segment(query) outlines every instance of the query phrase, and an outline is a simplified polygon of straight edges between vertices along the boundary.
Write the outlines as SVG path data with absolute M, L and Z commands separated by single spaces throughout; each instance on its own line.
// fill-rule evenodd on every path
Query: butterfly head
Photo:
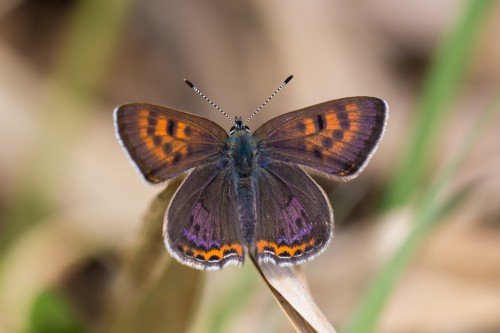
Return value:
M 236 116 L 234 122 L 235 126 L 231 127 L 230 132 L 231 136 L 232 135 L 237 131 L 244 131 L 249 133 L 250 131 L 249 127 L 243 124 L 241 116 Z

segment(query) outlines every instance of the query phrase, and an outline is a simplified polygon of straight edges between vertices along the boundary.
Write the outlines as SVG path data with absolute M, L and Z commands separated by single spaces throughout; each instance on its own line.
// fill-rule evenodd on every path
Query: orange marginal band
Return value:
M 198 259 L 206 261 L 213 260 L 221 260 L 225 257 L 230 256 L 230 254 L 235 252 L 239 256 L 243 256 L 243 250 L 241 245 L 237 243 L 228 244 L 222 245 L 220 249 L 214 248 L 207 250 L 198 249 L 182 244 L 181 243 L 182 252 L 188 255 Z M 224 252 L 229 251 L 229 254 L 228 254 Z
M 315 243 L 315 239 L 311 239 L 309 242 L 294 246 L 283 245 L 279 245 L 273 242 L 262 240 L 257 241 L 257 247 L 258 253 L 262 253 L 266 250 L 272 249 L 278 257 L 286 252 L 292 256 L 298 255 L 307 252 L 305 248 L 313 247 Z

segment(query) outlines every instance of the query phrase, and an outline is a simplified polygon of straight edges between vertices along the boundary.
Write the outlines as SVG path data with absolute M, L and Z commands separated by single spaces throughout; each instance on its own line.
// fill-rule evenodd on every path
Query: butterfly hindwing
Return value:
M 212 270 L 222 268 L 228 264 L 242 264 L 244 260 L 244 241 L 237 218 L 234 197 L 233 169 L 227 166 L 227 160 L 221 160 L 194 169 L 182 184 L 173 198 L 165 215 L 164 230 L 164 240 L 167 248 L 173 257 L 185 264 L 195 268 Z
M 117 135 L 128 154 L 146 181 L 152 183 L 161 183 L 187 170 L 216 158 L 220 152 L 228 136 L 225 130 L 210 120 L 194 115 L 172 109 L 150 104 L 131 103 L 120 106 L 114 112 Z
M 269 121 L 257 129 L 254 134 L 263 150 L 269 157 L 279 160 L 300 164 L 326 173 L 332 176 L 347 179 L 353 178 L 361 172 L 376 148 L 384 132 L 388 109 L 387 104 L 381 99 L 370 97 L 349 97 L 319 104 L 279 116 Z
M 264 166 L 256 170 L 256 194 L 257 206 L 254 240 L 251 251 L 260 263 L 268 261 L 283 265 L 295 265 L 310 259 L 320 252 L 327 246 L 333 235 L 333 214 L 330 203 L 321 188 L 299 166 L 277 161 L 263 164 Z

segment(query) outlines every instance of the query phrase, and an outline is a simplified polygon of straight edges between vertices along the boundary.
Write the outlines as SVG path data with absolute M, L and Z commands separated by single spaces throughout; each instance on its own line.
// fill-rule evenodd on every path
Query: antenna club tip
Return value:
M 184 82 L 191 88 L 194 88 L 194 84 L 192 84 L 189 80 L 185 79 L 184 78 Z
M 290 75 L 285 79 L 284 83 L 286 84 L 290 82 L 292 80 L 293 76 L 294 75 Z

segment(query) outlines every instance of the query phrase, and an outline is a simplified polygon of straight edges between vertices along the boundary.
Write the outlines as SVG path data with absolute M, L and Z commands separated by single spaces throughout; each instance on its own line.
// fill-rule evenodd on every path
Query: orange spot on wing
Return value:
M 155 135 L 164 136 L 166 135 L 166 133 L 167 119 L 163 118 L 159 118 L 155 127 Z
M 344 151 L 348 148 L 347 147 L 345 141 L 347 140 L 336 142 L 332 150 L 333 150 L 334 154 L 338 156 L 342 156 Z
M 138 126 L 136 126 L 140 129 L 140 133 L 139 134 L 141 138 L 145 141 L 145 140 L 148 136 L 147 131 L 148 122 L 147 118 L 142 118 L 142 117 L 138 119 Z
M 149 174 L 148 176 L 148 180 L 154 183 L 160 183 L 161 181 L 161 179 L 152 175 Z
M 138 128 L 140 129 L 139 134 L 140 137 L 144 143 L 147 149 L 153 152 L 156 150 L 156 147 L 151 136 L 147 133 L 148 122 L 146 118 L 142 118 L 138 120 Z
M 359 129 L 359 125 L 358 123 L 361 119 L 361 115 L 358 113 L 350 113 L 348 114 L 348 118 L 350 125 L 350 130 L 353 131 L 358 131 Z
M 308 143 L 312 143 L 309 145 L 307 145 L 309 151 L 313 151 L 317 146 L 321 147 L 322 143 L 321 144 L 322 137 L 318 135 L 314 135 L 316 136 L 312 136 L 305 139 Z
M 316 127 L 314 123 L 313 119 L 309 118 L 305 119 L 304 118 L 304 123 L 306 127 L 305 128 L 305 135 L 310 135 L 316 133 Z
M 138 112 L 138 117 L 140 118 L 144 118 L 144 119 L 148 118 L 150 113 L 149 110 L 145 109 L 143 109 Z
M 349 168 L 346 169 L 338 173 L 339 176 L 342 176 L 350 174 L 356 167 L 356 164 L 352 163 Z
M 349 112 L 356 111 L 358 110 L 358 106 L 355 104 L 348 104 L 345 106 L 345 110 Z
M 176 131 L 174 134 L 175 137 L 179 139 L 184 140 L 186 139 L 185 130 L 187 124 L 182 122 L 178 122 L 176 127 Z
M 343 132 L 343 140 L 341 141 L 347 142 L 347 143 L 353 140 L 354 139 L 354 135 L 353 131 L 349 130 Z
M 340 129 L 340 122 L 335 114 L 328 114 L 326 115 L 325 116 L 326 124 L 327 124 L 325 129 L 330 131 L 331 130 L 336 130 Z

